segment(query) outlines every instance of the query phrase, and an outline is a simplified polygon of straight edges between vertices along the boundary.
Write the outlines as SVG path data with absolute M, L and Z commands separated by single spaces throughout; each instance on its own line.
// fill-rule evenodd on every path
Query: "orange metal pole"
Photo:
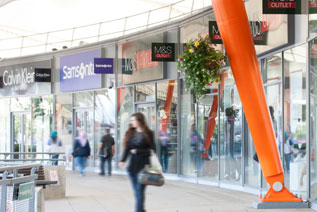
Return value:
M 217 23 L 230 63 L 237 87 L 249 126 L 262 170 L 265 178 L 270 185 L 270 189 L 264 198 L 259 199 L 263 201 L 303 201 L 289 192 L 283 184 L 283 171 L 274 135 L 272 122 L 270 117 L 263 86 L 256 54 L 253 42 L 248 20 L 244 5 L 243 0 L 212 0 L 212 4 L 214 11 Z
M 168 86 L 166 98 L 164 109 L 166 117 L 161 120 L 162 131 L 166 131 L 168 124 L 169 117 L 170 115 L 172 100 L 174 90 L 175 80 L 170 80 L 168 84 Z
M 208 158 L 207 150 L 209 149 L 211 143 L 211 139 L 215 129 L 215 125 L 216 123 L 215 119 L 217 116 L 218 103 L 218 99 L 220 99 L 221 99 L 224 87 L 225 74 L 223 74 L 223 75 L 220 86 L 220 98 L 218 98 L 218 94 L 213 97 L 213 101 L 212 108 L 211 108 L 209 116 L 206 130 L 206 134 L 204 142 L 204 150 L 201 155 L 202 158 Z

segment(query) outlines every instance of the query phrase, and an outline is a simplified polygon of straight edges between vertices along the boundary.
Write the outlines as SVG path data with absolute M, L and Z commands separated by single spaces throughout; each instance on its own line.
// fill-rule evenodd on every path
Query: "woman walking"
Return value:
M 143 114 L 138 111 L 131 116 L 129 129 L 127 131 L 124 138 L 123 143 L 125 149 L 119 166 L 123 167 L 126 160 L 129 154 L 131 154 L 130 162 L 128 166 L 128 173 L 134 192 L 136 203 L 136 208 L 135 212 L 145 212 L 144 206 L 145 198 L 145 185 L 139 183 L 137 179 L 138 174 L 145 166 L 150 163 L 151 150 L 155 150 L 154 138 L 153 133 L 146 124 L 145 118 Z
M 84 171 L 86 164 L 87 159 L 90 155 L 90 147 L 89 142 L 87 138 L 86 133 L 83 131 L 81 131 L 79 137 L 76 138 L 74 146 L 74 151 L 76 159 L 76 162 L 79 167 L 81 177 L 82 176 L 84 176 Z

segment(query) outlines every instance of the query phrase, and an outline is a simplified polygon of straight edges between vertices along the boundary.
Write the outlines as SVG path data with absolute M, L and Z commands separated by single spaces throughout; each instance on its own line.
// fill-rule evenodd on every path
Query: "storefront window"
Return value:
M 311 144 L 310 148 L 311 156 L 310 154 L 311 169 L 310 173 L 311 177 L 311 183 L 310 181 L 311 191 L 311 198 L 316 201 L 317 197 L 317 160 L 316 162 L 317 154 L 316 150 L 317 142 L 317 48 L 316 43 L 317 45 L 317 39 L 315 38 L 310 44 L 310 71 L 309 75 L 310 81 L 310 135 Z
M 72 166 L 72 157 L 71 153 L 73 152 L 73 131 L 72 100 L 72 94 L 61 94 L 56 96 L 56 129 L 58 133 L 58 135 L 61 140 L 63 144 L 62 148 L 65 152 L 66 156 L 66 165 L 68 166 Z
M 157 83 L 157 126 L 157 131 L 158 135 L 157 144 L 157 155 L 158 155 L 164 172 L 177 174 L 177 83 L 174 79 L 166 82 Z
M 30 110 L 31 108 L 31 98 L 29 97 L 15 97 L 11 98 L 11 111 L 19 111 Z
M 228 77 L 225 78 L 225 83 L 223 95 L 222 97 L 221 112 L 220 116 L 221 120 L 221 126 L 220 128 L 223 139 L 220 144 L 220 152 L 221 156 L 220 167 L 221 172 L 220 173 L 221 180 L 235 182 L 241 182 L 241 167 L 242 133 L 242 107 L 237 89 L 234 80 L 231 70 L 228 73 Z
M 110 128 L 110 132 L 113 137 L 114 137 L 115 133 L 115 117 L 116 119 L 115 112 L 115 89 L 106 89 L 108 90 L 96 91 L 95 94 L 95 145 L 95 155 L 97 155 L 97 148 L 101 139 L 105 132 L 105 128 Z
M 196 149 L 199 157 L 198 170 L 198 177 L 202 178 L 218 180 L 218 163 L 219 159 L 218 148 L 219 143 L 218 140 L 218 127 L 219 129 L 218 120 L 218 93 L 217 85 L 213 86 L 216 87 L 209 90 L 212 91 L 199 101 L 198 106 L 198 131 L 201 136 L 201 141 L 196 145 Z
M 284 58 L 285 85 L 284 96 L 285 96 L 284 103 L 284 138 L 284 156 L 285 184 L 291 191 L 304 197 L 306 196 L 307 183 L 306 166 L 307 168 L 306 151 L 306 74 L 306 49 L 304 45 L 285 51 Z
M 10 152 L 10 99 L 0 99 L 1 110 L 0 111 L 0 150 L 2 152 Z
M 135 98 L 136 102 L 154 102 L 155 100 L 155 84 L 153 83 L 149 84 L 144 84 L 136 85 L 135 88 L 136 89 L 135 94 Z
M 31 149 L 32 152 L 46 152 L 45 148 L 49 139 L 52 127 L 53 103 L 53 97 L 51 96 L 43 96 L 39 97 L 36 97 L 32 99 L 32 120 L 33 124 Z M 37 155 L 37 158 L 43 158 L 44 155 Z
M 266 94 L 266 98 L 272 120 L 273 128 L 275 135 L 276 143 L 280 156 L 282 162 L 282 133 L 283 133 L 282 126 L 282 88 L 282 54 L 277 54 L 273 56 L 265 59 L 264 62 L 263 81 Z M 263 177 L 263 188 L 268 188 L 268 184 Z
M 92 91 L 88 91 L 90 92 L 79 92 L 74 94 L 74 107 L 93 107 L 94 96 Z
M 198 134 L 197 128 L 197 124 L 195 111 L 195 105 L 194 96 L 192 92 L 186 91 L 184 82 L 185 81 L 181 80 L 181 105 L 181 133 L 182 137 L 181 138 L 182 148 L 181 155 L 182 153 L 181 170 L 181 174 L 187 176 L 197 176 L 197 165 L 199 162 L 199 158 L 196 149 L 196 142 L 202 136 Z
M 130 117 L 133 113 L 134 112 L 133 91 L 133 87 L 130 87 L 126 88 L 118 88 L 118 124 L 117 128 L 118 132 L 118 139 L 117 150 L 120 158 L 124 150 L 123 144 L 122 142 L 125 134 L 129 126 L 130 122 Z

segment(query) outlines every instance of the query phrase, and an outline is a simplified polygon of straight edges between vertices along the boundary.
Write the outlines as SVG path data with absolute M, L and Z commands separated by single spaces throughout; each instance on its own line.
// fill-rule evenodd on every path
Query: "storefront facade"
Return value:
M 267 192 L 268 185 L 262 175 L 260 166 L 255 159 L 255 151 L 234 79 L 229 64 L 223 67 L 224 72 L 222 86 L 213 84 L 207 96 L 198 103 L 192 92 L 185 89 L 183 77 L 177 70 L 177 62 L 155 62 L 151 60 L 151 43 L 176 43 L 176 55 L 182 51 L 181 45 L 199 34 L 218 33 L 210 22 L 215 21 L 211 8 L 192 17 L 127 37 L 98 43 L 75 49 L 50 54 L 52 75 L 50 90 L 39 89 L 32 93 L 4 93 L 7 88 L 0 87 L 1 97 L 0 124 L 5 127 L 0 129 L 0 152 L 14 151 L 14 135 L 25 132 L 23 143 L 27 146 L 32 146 L 27 151 L 45 151 L 46 142 L 52 129 L 56 129 L 63 143 L 63 149 L 66 154 L 66 165 L 73 168 L 73 162 L 71 154 L 74 140 L 80 130 L 84 130 L 87 134 L 92 150 L 92 156 L 89 162 L 90 167 L 98 169 L 98 158 L 97 147 L 105 128 L 110 128 L 116 140 L 116 154 L 113 162 L 116 169 L 122 152 L 122 140 L 129 124 L 130 116 L 137 111 L 144 113 L 148 124 L 155 133 L 157 152 L 164 171 L 169 175 L 197 183 L 216 185 L 258 194 Z M 270 110 L 281 160 L 284 168 L 285 184 L 292 192 L 306 199 L 317 200 L 316 179 L 317 164 L 315 160 L 317 137 L 315 136 L 317 128 L 316 91 L 316 32 L 315 18 L 314 14 L 297 16 L 285 15 L 261 15 L 261 1 L 247 1 L 245 3 L 253 36 L 268 104 Z M 114 58 L 114 74 L 94 74 L 92 68 L 93 58 Z M 213 133 L 210 140 L 206 140 L 206 133 L 209 129 L 211 121 L 214 121 Z M 11 127 L 26 122 L 17 133 Z M 225 52 L 220 40 L 215 48 Z M 7 66 L 0 63 L 0 75 Z M 202 145 L 208 144 L 208 151 L 202 152 Z M 34 62 L 37 56 L 25 58 Z M 194 143 L 193 131 L 196 135 Z M 77 67 L 80 71 L 76 74 Z

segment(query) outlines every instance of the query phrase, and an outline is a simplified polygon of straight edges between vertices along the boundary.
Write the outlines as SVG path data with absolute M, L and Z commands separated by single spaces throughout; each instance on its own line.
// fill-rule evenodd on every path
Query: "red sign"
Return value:
M 141 69 L 149 67 L 157 66 L 158 64 L 158 62 L 152 62 L 152 53 L 151 49 L 149 50 L 148 50 L 137 52 L 137 69 Z
M 172 58 L 172 54 L 155 54 L 155 57 L 158 58 Z
M 295 10 L 296 6 L 296 2 L 268 2 L 268 8 L 281 8 L 285 9 L 294 8 Z

